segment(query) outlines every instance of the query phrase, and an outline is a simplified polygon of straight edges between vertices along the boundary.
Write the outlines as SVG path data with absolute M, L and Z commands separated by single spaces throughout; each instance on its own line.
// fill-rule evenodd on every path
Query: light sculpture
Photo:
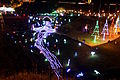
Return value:
M 96 41 L 99 37 L 99 30 L 98 19 L 96 22 L 96 25 L 93 32 L 91 36 L 94 36 L 94 43 L 96 43 Z
M 119 16 L 118 17 L 116 21 L 116 23 L 114 27 L 114 32 L 116 36 L 118 33 L 118 28 Z
M 109 36 L 110 37 L 114 37 L 114 18 L 113 18 L 110 28 L 109 33 L 110 31 Z
M 32 26 L 32 30 L 35 31 L 36 35 L 37 33 L 37 39 L 35 41 L 34 47 L 35 46 L 41 51 L 42 51 L 43 54 L 49 62 L 51 66 L 51 67 L 58 78 L 59 80 L 60 76 L 62 78 L 60 74 L 59 69 L 63 67 L 62 66 L 61 64 L 55 55 L 51 53 L 48 49 L 44 44 L 44 37 L 45 39 L 48 35 L 49 37 L 49 34 L 54 33 L 57 31 L 51 27 L 53 26 L 47 26 L 47 24 L 45 25 L 44 26 L 35 28 L 36 27 Z
M 106 18 L 106 23 L 104 25 L 103 30 L 101 34 L 103 34 L 103 40 L 105 40 L 105 36 L 108 35 L 109 35 L 108 29 L 109 31 L 108 26 L 108 22 Z

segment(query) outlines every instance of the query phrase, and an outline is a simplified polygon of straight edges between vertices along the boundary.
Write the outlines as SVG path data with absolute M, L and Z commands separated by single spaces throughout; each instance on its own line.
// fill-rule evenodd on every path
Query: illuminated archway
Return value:
M 51 23 L 52 21 L 52 20 L 49 16 L 46 16 L 44 17 L 43 18 L 44 21 L 47 17 L 50 21 Z

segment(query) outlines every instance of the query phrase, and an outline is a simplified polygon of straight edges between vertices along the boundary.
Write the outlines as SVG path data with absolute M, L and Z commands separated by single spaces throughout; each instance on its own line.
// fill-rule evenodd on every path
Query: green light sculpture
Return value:
M 99 21 L 97 19 L 96 24 L 96 25 L 91 36 L 94 36 L 94 43 L 96 43 L 96 40 L 99 39 L 99 23 L 98 25 Z

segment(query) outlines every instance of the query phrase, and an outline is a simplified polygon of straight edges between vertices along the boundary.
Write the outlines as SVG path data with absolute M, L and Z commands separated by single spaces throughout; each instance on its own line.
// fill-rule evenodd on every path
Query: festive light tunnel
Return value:
M 47 38 L 48 35 L 52 33 L 55 33 L 57 31 L 51 27 L 53 26 L 48 26 L 49 24 L 47 26 L 47 24 L 41 27 L 39 27 L 35 28 L 33 23 L 32 28 L 32 30 L 36 32 L 34 33 L 37 34 L 37 39 L 34 41 L 36 41 L 34 45 L 41 51 L 42 51 L 43 54 L 49 62 L 51 66 L 51 67 L 55 73 L 59 80 L 59 78 L 62 78 L 60 74 L 59 69 L 63 67 L 62 66 L 61 64 L 55 55 L 50 52 L 47 47 L 45 47 L 44 43 L 44 39 Z

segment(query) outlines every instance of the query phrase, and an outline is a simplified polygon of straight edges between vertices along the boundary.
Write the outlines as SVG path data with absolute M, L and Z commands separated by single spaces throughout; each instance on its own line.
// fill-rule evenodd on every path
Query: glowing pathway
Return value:
M 36 38 L 35 42 L 36 40 L 35 45 L 39 50 L 41 50 L 43 54 L 47 59 L 50 63 L 51 67 L 54 71 L 58 78 L 58 80 L 61 76 L 60 75 L 59 69 L 63 67 L 62 66 L 61 64 L 55 55 L 50 52 L 47 47 L 45 47 L 44 43 L 44 39 L 50 34 L 56 32 L 56 30 L 51 27 L 45 26 L 37 28 L 33 27 L 35 26 L 33 25 L 32 24 L 33 32 L 34 30 L 37 35 L 37 40 Z

